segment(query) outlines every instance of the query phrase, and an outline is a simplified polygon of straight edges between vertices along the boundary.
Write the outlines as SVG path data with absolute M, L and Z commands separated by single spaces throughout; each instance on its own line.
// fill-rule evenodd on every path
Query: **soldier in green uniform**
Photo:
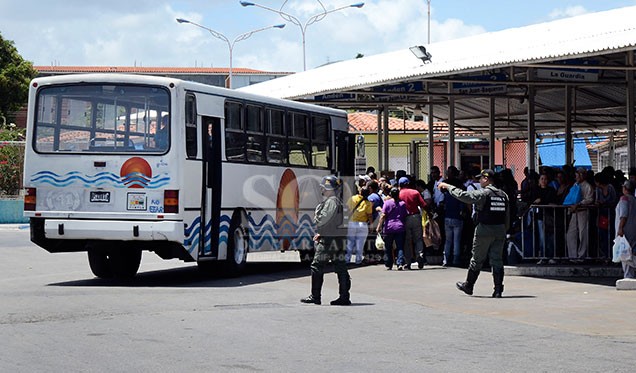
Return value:
M 440 189 L 447 189 L 451 196 L 465 203 L 474 204 L 477 214 L 476 221 L 477 225 L 474 233 L 472 255 L 466 281 L 456 283 L 458 289 L 469 295 L 473 295 L 473 288 L 485 260 L 489 257 L 494 283 L 494 291 L 491 297 L 501 298 L 503 291 L 503 282 L 504 272 L 502 255 L 505 243 L 509 210 L 509 202 L 507 194 L 494 186 L 494 170 L 487 169 L 478 174 L 481 189 L 466 191 L 443 182 L 438 185 Z
M 313 239 L 315 244 L 315 254 L 311 266 L 311 293 L 308 297 L 300 299 L 302 303 L 321 305 L 321 290 L 323 282 L 325 265 L 332 260 L 339 284 L 339 298 L 329 304 L 334 305 L 351 305 L 350 292 L 351 282 L 345 260 L 345 249 L 342 238 L 341 228 L 343 217 L 343 205 L 337 194 L 342 184 L 341 180 L 335 176 L 324 176 L 320 184 L 324 200 L 316 207 L 314 221 L 317 232 Z

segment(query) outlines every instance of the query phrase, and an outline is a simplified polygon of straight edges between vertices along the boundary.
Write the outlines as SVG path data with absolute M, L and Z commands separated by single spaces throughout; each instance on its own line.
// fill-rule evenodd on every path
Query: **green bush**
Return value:
M 13 128 L 0 129 L 0 194 L 5 195 L 14 196 L 18 195 L 21 188 L 21 182 L 24 154 L 24 143 L 19 143 L 24 139 L 23 130 Z

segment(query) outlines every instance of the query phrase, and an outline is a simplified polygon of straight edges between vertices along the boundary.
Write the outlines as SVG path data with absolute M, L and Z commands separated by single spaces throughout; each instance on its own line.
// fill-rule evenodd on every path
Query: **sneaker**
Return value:
M 546 263 L 542 258 L 538 263 L 537 261 L 537 265 L 544 265 Z
M 330 302 L 331 305 L 346 306 L 351 305 L 351 301 L 348 299 L 339 298 Z
M 549 259 L 548 262 L 548 264 L 553 265 L 557 264 L 556 260 L 553 259 Z
M 392 267 L 386 267 L 387 272 L 388 271 L 391 271 L 392 269 Z
M 304 298 L 303 298 L 299 301 L 306 304 L 313 304 L 320 305 L 321 303 L 321 299 L 319 298 L 314 298 L 313 295 L 309 295 L 308 297 Z
M 398 265 L 397 270 L 400 271 L 404 270 L 404 266 L 402 265 Z

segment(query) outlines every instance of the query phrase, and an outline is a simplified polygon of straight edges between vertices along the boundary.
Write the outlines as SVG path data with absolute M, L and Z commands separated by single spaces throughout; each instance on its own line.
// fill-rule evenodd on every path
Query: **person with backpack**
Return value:
M 506 234 L 509 211 L 509 204 L 508 197 L 505 192 L 494 185 L 495 174 L 492 169 L 481 170 L 479 181 L 482 188 L 474 191 L 466 191 L 442 181 L 438 186 L 442 191 L 446 189 L 451 196 L 465 203 L 475 205 L 477 213 L 477 224 L 473 240 L 473 249 L 466 281 L 455 283 L 458 289 L 469 295 L 473 294 L 474 285 L 479 275 L 484 262 L 488 257 L 491 264 L 494 287 L 493 298 L 501 298 L 504 288 L 503 284 L 504 272 L 502 255 L 506 238 Z
M 318 205 L 315 210 L 314 221 L 316 228 L 316 233 L 313 238 L 315 250 L 314 258 L 311 264 L 311 294 L 307 297 L 299 300 L 303 303 L 321 305 L 321 290 L 324 278 L 324 267 L 332 260 L 339 284 L 339 297 L 329 304 L 334 305 L 351 305 L 350 296 L 351 281 L 345 261 L 345 249 L 338 241 L 340 234 L 340 226 L 343 220 L 343 203 L 337 196 L 342 184 L 342 180 L 335 176 L 324 176 L 320 184 L 321 192 L 325 200 Z

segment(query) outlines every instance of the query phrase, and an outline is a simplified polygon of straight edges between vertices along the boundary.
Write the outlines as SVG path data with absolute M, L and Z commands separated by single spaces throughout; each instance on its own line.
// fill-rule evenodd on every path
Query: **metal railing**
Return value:
M 596 260 L 604 262 L 611 259 L 611 249 L 615 235 L 615 211 L 613 207 L 605 207 L 594 205 L 580 206 L 574 211 L 571 206 L 551 205 L 530 205 L 518 219 L 518 227 L 509 234 L 507 246 L 509 261 L 536 260 L 552 263 L 565 260 Z

